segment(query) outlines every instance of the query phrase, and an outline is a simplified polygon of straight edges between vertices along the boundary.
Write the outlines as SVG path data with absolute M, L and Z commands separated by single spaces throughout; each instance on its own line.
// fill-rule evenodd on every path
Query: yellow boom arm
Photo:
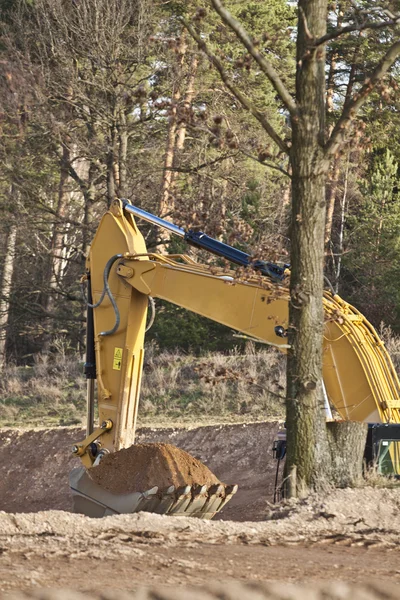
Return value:
M 116 325 L 116 312 L 108 295 L 94 311 L 94 316 L 99 418 L 103 426 L 90 437 L 90 441 L 101 437 L 102 448 L 115 451 L 133 444 L 138 407 L 143 359 L 143 348 L 148 297 L 161 298 L 277 347 L 284 352 L 287 347 L 283 339 L 276 334 L 275 327 L 288 328 L 288 289 L 256 274 L 241 281 L 234 277 L 234 273 L 196 263 L 187 256 L 148 254 L 143 237 L 137 228 L 132 216 L 124 213 L 118 200 L 103 217 L 93 241 L 88 261 L 94 304 L 100 300 L 104 289 L 104 267 L 111 257 L 115 256 L 115 266 L 110 270 L 109 287 L 117 307 L 118 321 Z M 325 319 L 323 376 L 328 398 L 343 419 L 370 422 L 387 422 L 400 423 L 400 384 L 389 355 L 374 329 L 359 312 L 339 297 L 326 292 L 324 297 Z M 89 467 L 93 461 L 88 450 L 89 438 L 77 447 L 84 464 Z

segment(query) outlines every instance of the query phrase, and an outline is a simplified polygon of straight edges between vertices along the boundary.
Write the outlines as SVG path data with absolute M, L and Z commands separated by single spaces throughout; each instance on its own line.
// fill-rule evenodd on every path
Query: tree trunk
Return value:
M 108 141 L 107 164 L 107 203 L 108 209 L 116 197 L 116 183 L 115 162 L 116 154 L 115 150 L 116 140 L 116 129 L 114 123 L 110 127 L 110 132 Z
M 331 175 L 327 192 L 326 205 L 327 203 L 327 211 L 325 229 L 325 245 L 327 248 L 331 239 L 333 217 L 335 208 L 336 196 L 338 186 L 340 171 L 340 158 L 336 157 L 333 165 L 331 171 Z
M 179 152 L 183 150 L 186 136 L 187 123 L 190 118 L 190 113 L 193 100 L 195 93 L 195 88 L 194 86 L 196 78 L 198 66 L 198 54 L 193 54 L 190 66 L 182 110 L 183 114 L 178 129 L 176 139 L 176 150 Z M 174 180 L 176 174 L 174 172 Z
M 4 368 L 6 361 L 7 328 L 9 320 L 10 298 L 12 287 L 12 282 L 14 270 L 17 234 L 17 224 L 12 224 L 7 237 L 6 251 L 5 255 L 3 273 L 1 286 L 0 309 L 0 371 Z
M 119 198 L 126 198 L 127 192 L 127 165 L 128 143 L 128 134 L 126 109 L 123 107 L 120 112 L 119 135 Z
M 159 210 L 160 216 L 169 220 L 169 214 L 174 210 L 175 206 L 172 191 L 174 180 L 173 167 L 175 160 L 175 155 L 177 144 L 178 125 L 177 121 L 178 107 L 181 97 L 181 86 L 182 72 L 187 46 L 186 40 L 184 34 L 182 34 L 178 48 L 178 55 L 175 72 L 174 90 L 172 94 L 172 103 L 170 112 L 166 148 L 164 160 L 164 171 L 161 190 L 161 196 Z M 164 245 L 159 247 L 161 251 L 165 249 L 164 244 L 170 240 L 170 233 L 162 229 L 158 234 Z
M 60 177 L 58 193 L 58 199 L 56 211 L 56 220 L 54 227 L 51 243 L 51 254 L 49 264 L 49 275 L 47 280 L 49 283 L 49 289 L 46 295 L 45 308 L 46 312 L 52 312 L 54 308 L 54 291 L 58 288 L 60 281 L 60 276 L 62 268 L 63 257 L 62 253 L 64 236 L 63 232 L 65 215 L 67 204 L 67 193 L 66 186 L 69 174 L 70 150 L 66 145 L 63 145 L 63 152 L 60 167 Z
M 292 465 L 296 466 L 298 495 L 302 495 L 310 489 L 322 487 L 329 476 L 330 458 L 327 440 L 324 405 L 322 391 L 322 349 L 324 318 L 322 299 L 323 290 L 324 235 L 326 207 L 325 191 L 326 167 L 323 155 L 325 132 L 325 53 L 323 48 L 311 49 L 309 33 L 318 38 L 326 33 L 327 4 L 325 0 L 300 0 L 297 51 L 296 95 L 300 114 L 293 119 L 293 134 L 291 155 L 292 175 L 291 271 L 289 315 L 289 349 L 287 367 L 287 426 L 288 444 L 287 467 L 290 473 Z
M 344 236 L 344 230 L 346 217 L 347 207 L 348 183 L 349 174 L 350 158 L 350 151 L 349 151 L 345 173 L 344 185 L 343 194 L 341 201 L 340 210 L 340 220 L 339 233 L 337 247 L 337 259 L 335 275 L 335 280 L 334 285 L 335 293 L 339 293 L 339 285 L 342 261 Z
M 362 423 L 347 421 L 333 421 L 327 423 L 327 428 L 328 440 L 331 457 L 331 478 L 332 484 L 336 487 L 350 487 L 356 485 L 362 480 L 363 474 L 363 464 L 368 426 L 366 423 Z

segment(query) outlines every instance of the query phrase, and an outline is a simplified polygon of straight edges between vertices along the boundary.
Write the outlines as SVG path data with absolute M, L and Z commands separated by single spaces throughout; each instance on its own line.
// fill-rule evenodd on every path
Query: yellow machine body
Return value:
M 255 273 L 241 280 L 231 272 L 197 263 L 186 255 L 170 255 L 148 254 L 144 240 L 132 216 L 124 211 L 120 202 L 116 201 L 102 219 L 92 244 L 88 262 L 94 304 L 100 299 L 104 286 L 104 268 L 110 257 L 120 255 L 110 273 L 109 286 L 120 313 L 120 321 L 116 332 L 110 335 L 102 335 L 113 327 L 116 318 L 114 309 L 108 297 L 94 311 L 94 320 L 99 418 L 101 427 L 83 442 L 75 447 L 85 466 L 90 467 L 95 459 L 91 455 L 88 444 L 95 439 L 100 440 L 102 448 L 112 452 L 133 444 L 136 424 L 143 362 L 143 351 L 148 301 L 149 297 L 163 299 L 225 325 L 252 338 L 264 341 L 285 352 L 288 345 L 275 332 L 275 326 L 288 327 L 289 289 Z M 379 423 L 400 423 L 400 383 L 389 355 L 373 327 L 357 310 L 336 295 L 325 292 L 324 299 L 325 321 L 323 367 L 323 377 L 328 399 L 343 419 Z

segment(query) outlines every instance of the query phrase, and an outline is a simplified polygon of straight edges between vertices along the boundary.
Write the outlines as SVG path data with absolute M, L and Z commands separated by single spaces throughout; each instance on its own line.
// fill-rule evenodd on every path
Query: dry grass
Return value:
M 154 346 L 150 344 L 146 352 L 139 413 L 141 424 L 164 424 L 182 422 L 247 421 L 284 417 L 284 404 L 285 358 L 275 351 L 261 349 L 256 351 L 250 343 L 243 354 L 233 351 L 229 354 L 212 353 L 200 358 L 176 352 L 157 352 Z M 33 367 L 8 366 L 3 373 L 0 383 L 0 426 L 70 425 L 83 423 L 85 415 L 85 384 L 82 361 L 61 352 L 56 355 L 38 357 Z
M 284 418 L 285 374 L 285 357 L 275 350 L 263 346 L 255 348 L 254 344 L 248 343 L 244 352 L 233 351 L 229 354 L 213 353 L 198 357 L 178 352 L 158 352 L 156 346 L 149 344 L 146 350 L 139 414 L 139 424 L 166 424 L 192 422 L 229 422 L 252 421 Z M 0 425 L 14 426 L 51 425 L 69 425 L 82 423 L 85 415 L 85 384 L 82 362 L 79 357 L 71 357 L 61 348 L 57 354 L 38 357 L 34 367 L 9 366 L 3 373 L 0 382 Z M 382 326 L 380 332 L 398 372 L 400 371 L 400 337 L 395 337 L 390 329 Z
M 244 354 L 234 351 L 229 354 L 212 353 L 200 358 L 182 354 L 164 352 L 158 355 L 152 346 L 147 350 L 141 397 L 141 421 L 146 422 L 150 419 L 158 420 L 164 418 L 169 420 L 192 421 L 194 416 L 198 420 L 212 420 L 216 417 L 225 420 L 256 420 L 284 417 L 285 371 L 285 357 L 273 350 L 255 350 L 253 345 L 249 343 Z

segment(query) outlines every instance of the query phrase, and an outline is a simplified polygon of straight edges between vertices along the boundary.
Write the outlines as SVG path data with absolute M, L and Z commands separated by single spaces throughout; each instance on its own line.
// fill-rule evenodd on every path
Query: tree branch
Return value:
M 319 38 L 313 43 L 313 47 L 316 47 L 322 45 L 347 33 L 351 33 L 355 31 L 363 31 L 367 29 L 380 29 L 386 27 L 395 26 L 400 24 L 400 15 L 394 19 L 384 21 L 374 22 L 355 23 L 354 25 L 349 25 L 335 30 Z
M 236 157 L 240 153 L 238 152 L 220 156 L 210 161 L 202 163 L 199 165 L 192 167 L 166 167 L 162 170 L 177 172 L 182 173 L 195 173 L 199 171 L 204 168 L 212 166 L 227 159 Z
M 264 129 L 281 150 L 286 153 L 289 153 L 289 149 L 284 141 L 274 129 L 262 112 L 258 110 L 247 96 L 234 86 L 230 78 L 224 69 L 221 63 L 215 55 L 210 50 L 204 41 L 187 21 L 182 18 L 182 22 L 189 33 L 196 42 L 201 50 L 206 54 L 210 61 L 218 71 L 222 80 L 226 86 L 242 105 L 247 110 L 258 120 Z
M 296 115 L 298 111 L 296 103 L 288 90 L 270 62 L 257 50 L 248 34 L 239 21 L 235 19 L 219 0 L 211 0 L 214 7 L 217 12 L 221 17 L 225 24 L 234 32 L 267 77 L 287 109 L 292 115 Z
M 348 128 L 355 117 L 375 87 L 389 70 L 400 55 L 400 41 L 396 41 L 389 49 L 379 62 L 370 77 L 366 79 L 365 83 L 357 93 L 356 92 L 344 108 L 342 114 L 335 126 L 331 135 L 325 147 L 325 159 L 330 159 L 336 152 L 346 138 Z
M 247 157 L 270 169 L 276 170 L 283 174 L 291 179 L 291 174 L 286 170 L 278 165 L 275 164 L 268 161 L 263 161 L 261 160 L 256 156 L 240 148 L 240 152 Z

